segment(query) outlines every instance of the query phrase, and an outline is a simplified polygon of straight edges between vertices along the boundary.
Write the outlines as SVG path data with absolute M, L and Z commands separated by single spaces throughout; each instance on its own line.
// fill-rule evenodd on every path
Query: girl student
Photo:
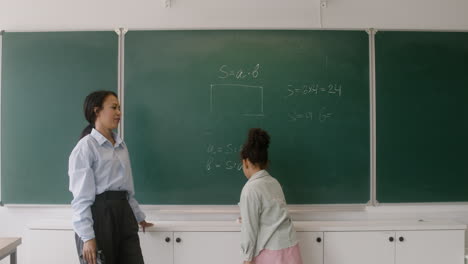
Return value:
M 281 187 L 278 181 L 269 174 L 266 170 L 268 163 L 268 149 L 270 142 L 270 137 L 267 132 L 259 128 L 253 128 L 249 130 L 247 141 L 244 144 L 241 151 L 241 157 L 243 164 L 243 171 L 248 180 L 242 190 L 239 204 L 241 215 L 241 253 L 245 264 L 302 264 L 302 260 L 295 230 L 286 206 L 286 201 Z

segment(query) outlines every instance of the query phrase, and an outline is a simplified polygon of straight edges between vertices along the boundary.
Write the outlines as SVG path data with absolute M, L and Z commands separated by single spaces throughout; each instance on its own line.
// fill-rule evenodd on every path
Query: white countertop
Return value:
M 447 221 L 418 221 L 413 221 L 294 221 L 294 225 L 297 231 L 302 232 L 328 232 L 351 231 L 388 231 L 411 230 L 466 230 L 466 225 L 455 222 Z M 146 220 L 155 224 L 155 226 L 145 230 L 148 232 L 156 232 L 160 231 L 171 232 L 175 231 L 184 232 L 240 232 L 240 224 L 235 221 L 158 221 Z M 72 230 L 71 220 L 49 220 L 45 219 L 40 221 L 35 222 L 28 225 L 29 229 L 36 230 Z

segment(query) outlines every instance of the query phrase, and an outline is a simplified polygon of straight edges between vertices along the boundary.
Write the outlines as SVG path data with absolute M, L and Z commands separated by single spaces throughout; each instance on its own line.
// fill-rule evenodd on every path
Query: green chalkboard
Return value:
M 384 32 L 376 33 L 376 54 L 377 138 L 377 200 L 382 203 L 419 202 L 441 202 L 468 201 L 468 168 L 466 164 L 468 141 L 468 33 L 452 32 Z
M 87 124 L 83 115 L 83 102 L 86 95 L 92 91 L 105 89 L 116 91 L 117 81 L 118 36 L 113 32 L 25 32 L 21 33 L 7 32 L 3 34 L 2 57 L 1 134 L 1 176 L 2 202 L 8 204 L 63 204 L 70 203 L 72 196 L 68 189 L 68 157 L 79 138 L 81 131 Z
M 369 57 L 368 34 L 363 31 L 287 31 L 263 30 L 241 31 L 237 30 L 217 31 L 129 31 L 125 37 L 125 43 L 124 136 L 130 151 L 137 195 L 140 202 L 150 204 L 234 204 L 238 202 L 241 189 L 246 180 L 240 167 L 239 150 L 249 127 L 260 127 L 271 133 L 270 165 L 269 172 L 283 184 L 288 203 L 301 204 L 368 203 L 370 194 L 369 97 Z

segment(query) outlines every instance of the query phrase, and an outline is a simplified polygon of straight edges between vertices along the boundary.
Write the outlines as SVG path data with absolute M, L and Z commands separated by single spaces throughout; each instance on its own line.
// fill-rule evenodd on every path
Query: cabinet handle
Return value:
M 394 237 L 389 237 L 389 241 L 392 242 L 394 241 Z
M 402 242 L 404 241 L 404 237 L 399 237 L 399 241 Z
M 319 243 L 321 243 L 322 240 L 321 237 L 317 237 L 316 241 Z
M 179 243 L 182 241 L 181 238 L 176 238 L 176 242 Z
M 169 243 L 171 240 L 169 237 L 166 237 L 165 240 L 165 242 Z

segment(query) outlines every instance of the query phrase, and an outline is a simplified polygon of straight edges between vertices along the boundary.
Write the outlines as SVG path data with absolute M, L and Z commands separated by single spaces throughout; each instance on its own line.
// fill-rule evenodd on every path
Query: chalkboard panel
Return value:
M 239 151 L 250 127 L 261 127 L 271 133 L 270 173 L 282 183 L 288 203 L 301 204 L 365 203 L 369 201 L 369 159 L 369 56 L 368 35 L 363 31 L 227 31 L 129 31 L 125 38 L 125 140 L 129 147 L 138 199 L 141 203 L 156 204 L 234 204 L 238 202 L 241 189 L 246 180 L 242 173 Z
M 377 127 L 377 200 L 382 203 L 419 202 L 443 202 L 468 201 L 468 193 L 466 189 L 468 182 L 468 166 L 466 166 L 466 151 L 468 147 L 468 81 L 468 33 L 454 32 L 383 32 L 376 33 Z
M 7 32 L 3 34 L 2 57 L 1 138 L 1 174 L 2 202 L 9 204 L 69 204 L 73 196 L 68 190 L 68 157 L 77 141 L 82 130 L 87 124 L 83 115 L 83 102 L 86 95 L 95 90 L 117 90 L 117 78 L 118 36 L 113 32 Z

